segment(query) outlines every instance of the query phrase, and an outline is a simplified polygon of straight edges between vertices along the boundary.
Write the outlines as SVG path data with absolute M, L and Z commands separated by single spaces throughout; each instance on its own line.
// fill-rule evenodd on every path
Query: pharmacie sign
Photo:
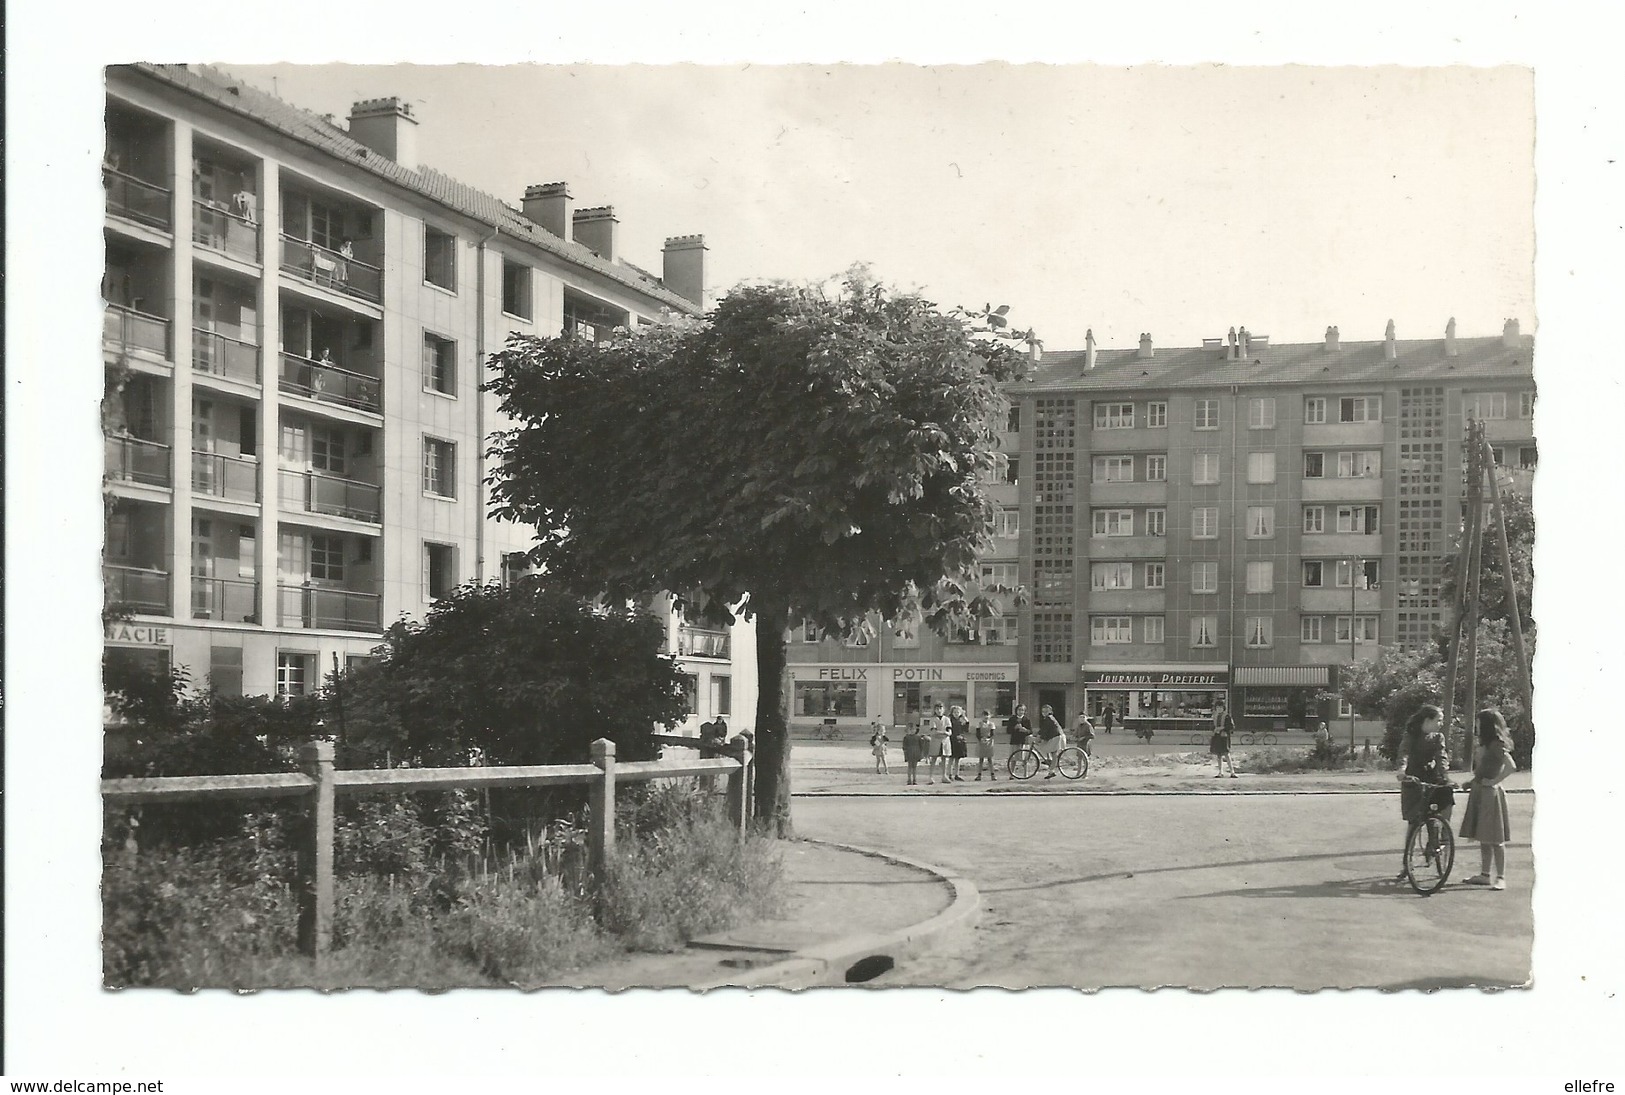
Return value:
M 106 643 L 119 645 L 166 646 L 170 644 L 169 628 L 162 626 L 126 623 L 110 623 L 105 626 L 104 637 Z
M 1210 671 L 1083 671 L 1083 683 L 1088 687 L 1128 687 L 1162 689 L 1184 687 L 1226 687 L 1228 679 L 1228 668 Z

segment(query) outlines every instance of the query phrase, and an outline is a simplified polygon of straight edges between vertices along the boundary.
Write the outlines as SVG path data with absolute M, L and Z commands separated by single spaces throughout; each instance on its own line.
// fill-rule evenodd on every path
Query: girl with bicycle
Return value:
M 1437 803 L 1436 816 L 1447 823 L 1453 811 L 1453 797 L 1447 797 L 1439 788 L 1449 788 L 1449 760 L 1446 742 L 1441 731 L 1442 711 L 1430 703 L 1419 708 L 1408 721 L 1402 744 L 1401 801 L 1402 816 L 1407 826 L 1427 819 L 1430 803 Z M 1397 879 L 1403 881 L 1407 877 L 1403 869 Z
M 1510 836 L 1506 794 L 1499 784 L 1518 767 L 1511 755 L 1513 744 L 1503 716 L 1496 709 L 1485 709 L 1477 713 L 1477 729 L 1480 754 L 1472 776 L 1467 782 L 1469 793 L 1460 832 L 1461 837 L 1480 841 L 1481 873 L 1465 880 L 1465 884 L 1486 886 L 1494 890 L 1505 890 L 1505 845 Z

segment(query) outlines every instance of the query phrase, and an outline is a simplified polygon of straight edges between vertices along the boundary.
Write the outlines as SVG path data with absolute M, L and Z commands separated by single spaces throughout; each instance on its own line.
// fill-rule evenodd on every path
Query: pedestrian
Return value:
M 1430 703 L 1419 708 L 1408 721 L 1401 745 L 1402 764 L 1400 777 L 1402 816 L 1408 831 L 1411 824 L 1424 820 L 1429 814 L 1429 803 L 1437 803 L 1436 816 L 1447 822 L 1453 810 L 1453 795 L 1448 791 L 1449 775 L 1449 759 L 1446 741 L 1441 731 L 1442 711 Z M 1405 881 L 1404 861 L 1395 881 Z
M 1324 721 L 1321 721 L 1317 730 L 1315 739 L 1316 747 L 1323 751 L 1329 751 L 1331 743 L 1331 736 L 1328 724 Z
M 889 768 L 887 758 L 887 744 L 889 739 L 880 723 L 876 722 L 872 724 L 872 731 L 870 742 L 872 753 L 875 759 L 875 769 L 877 774 L 889 774 Z
M 1486 886 L 1495 890 L 1505 890 L 1505 846 L 1511 837 L 1506 795 L 1500 783 L 1518 768 L 1511 755 L 1512 741 L 1503 716 L 1497 709 L 1484 709 L 1477 714 L 1477 729 L 1480 752 L 1467 786 L 1469 793 L 1460 829 L 1462 838 L 1476 840 L 1480 843 L 1481 873 L 1465 880 L 1465 884 Z
M 1107 703 L 1101 712 L 1101 720 L 1105 734 L 1111 734 L 1117 716 L 1117 712 L 1112 704 Z
M 1026 743 L 1033 731 L 1032 720 L 1028 717 L 1026 705 L 1022 704 L 1017 704 L 1012 715 L 1006 721 L 1005 726 L 1012 750 L 1017 749 Z
M 1066 741 L 1064 731 L 1051 706 L 1046 704 L 1041 706 L 1039 733 L 1039 751 L 1046 761 L 1049 768 L 1046 779 L 1053 778 L 1056 774 L 1056 760 L 1061 749 L 1065 747 Z
M 925 750 L 925 744 L 919 732 L 919 726 L 909 723 L 902 739 L 903 758 L 907 769 L 907 785 L 917 785 L 917 768 Z
M 929 736 L 927 757 L 928 767 L 928 784 L 934 784 L 939 762 L 941 763 L 944 782 L 947 782 L 948 763 L 951 759 L 951 725 L 942 703 L 938 702 L 933 707 L 933 713 L 925 720 L 926 724 L 925 729 Z
M 975 781 L 981 781 L 983 766 L 987 768 L 990 780 L 995 782 L 997 769 L 994 759 L 994 744 L 996 729 L 995 722 L 990 710 L 983 710 L 976 728 L 976 740 L 978 764 Z
M 1086 755 L 1092 756 L 1092 742 L 1095 736 L 1093 724 L 1085 712 L 1080 712 L 1075 721 L 1073 729 L 1073 738 L 1082 749 Z M 1110 711 L 1109 707 L 1105 710 Z
M 964 781 L 960 769 L 962 760 L 968 756 L 971 723 L 963 707 L 956 705 L 950 709 L 950 773 L 949 778 L 953 781 Z
M 340 249 L 337 253 L 338 257 L 334 274 L 337 280 L 342 283 L 348 283 L 349 262 L 354 258 L 353 242 L 346 237 L 342 242 Z
M 1231 748 L 1235 727 L 1233 720 L 1222 703 L 1215 707 L 1213 729 L 1210 741 L 1210 752 L 1215 758 L 1217 771 L 1214 778 L 1222 778 L 1228 765 L 1230 778 L 1238 778 L 1235 771 Z

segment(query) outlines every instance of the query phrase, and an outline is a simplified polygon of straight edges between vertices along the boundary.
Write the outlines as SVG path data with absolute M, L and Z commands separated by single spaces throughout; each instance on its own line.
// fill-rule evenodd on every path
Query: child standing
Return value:
M 964 781 L 960 769 L 962 760 L 968 756 L 969 750 L 968 740 L 971 726 L 965 710 L 957 704 L 950 709 L 950 744 L 949 779 L 953 781 Z
M 925 745 L 916 725 L 909 723 L 902 740 L 902 749 L 907 771 L 907 785 L 917 785 L 917 767 L 924 753 Z
M 1494 890 L 1505 890 L 1505 845 L 1511 836 L 1505 792 L 1499 784 L 1518 767 L 1511 757 L 1512 741 L 1503 716 L 1496 709 L 1485 709 L 1477 713 L 1477 729 L 1480 753 L 1471 778 L 1467 783 L 1469 794 L 1461 825 L 1460 836 L 1480 842 L 1481 873 L 1465 880 L 1465 884 L 1487 886 Z
M 873 731 L 870 741 L 872 752 L 875 759 L 875 770 L 877 774 L 889 774 L 889 768 L 887 760 L 887 744 L 889 739 L 883 727 L 878 722 L 873 724 Z
M 1217 771 L 1214 778 L 1222 778 L 1228 765 L 1230 778 L 1237 778 L 1231 749 L 1235 726 L 1234 722 L 1224 706 L 1221 704 L 1215 707 L 1213 729 L 1210 741 L 1210 752 L 1215 758 Z
M 996 781 L 996 766 L 994 762 L 994 742 L 996 727 L 990 710 L 984 710 L 976 728 L 978 765 L 975 780 L 979 782 L 982 778 L 983 766 L 987 768 L 990 780 Z

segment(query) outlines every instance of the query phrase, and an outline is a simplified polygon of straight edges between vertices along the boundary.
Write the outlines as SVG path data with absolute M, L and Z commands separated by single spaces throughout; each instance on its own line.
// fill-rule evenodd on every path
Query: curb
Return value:
M 952 895 L 948 907 L 925 921 L 888 932 L 850 936 L 809 947 L 779 962 L 690 986 L 695 991 L 734 987 L 747 988 L 801 988 L 844 983 L 845 971 L 857 960 L 877 954 L 895 958 L 919 953 L 951 932 L 972 926 L 980 916 L 980 891 L 972 881 L 940 867 L 881 850 L 829 841 L 808 840 L 804 841 L 872 857 L 929 873 L 947 885 Z

